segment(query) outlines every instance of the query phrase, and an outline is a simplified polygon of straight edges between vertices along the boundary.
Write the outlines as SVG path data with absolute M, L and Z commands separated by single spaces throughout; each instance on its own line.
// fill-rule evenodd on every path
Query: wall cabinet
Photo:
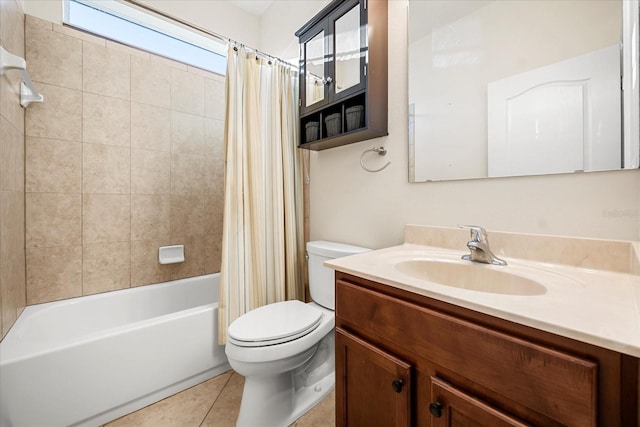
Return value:
M 381 426 L 413 425 L 438 427 L 499 426 L 637 427 L 640 421 L 638 389 L 640 385 L 639 360 L 631 356 L 538 330 L 343 273 L 336 272 L 336 394 L 336 417 L 338 426 L 376 425 Z M 381 409 L 389 415 L 383 422 L 360 424 L 360 414 L 374 411 L 376 419 L 382 420 Z M 408 392 L 407 402 L 394 395 L 394 381 L 403 380 L 402 392 Z
M 387 0 L 335 0 L 295 33 L 300 41 L 299 109 L 300 113 L 300 147 L 315 150 L 320 150 L 377 137 L 387 135 Z

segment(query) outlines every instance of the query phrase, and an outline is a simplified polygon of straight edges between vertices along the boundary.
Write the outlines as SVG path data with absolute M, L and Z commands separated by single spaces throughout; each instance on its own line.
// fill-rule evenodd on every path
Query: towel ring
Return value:
M 383 166 L 378 169 L 371 169 L 367 168 L 364 164 L 364 156 L 369 152 L 375 152 L 382 156 L 386 155 L 387 151 L 384 147 L 380 146 L 382 147 L 376 147 L 369 149 L 365 150 L 362 154 L 360 158 L 360 164 L 361 166 L 365 171 L 373 173 L 382 171 L 384 169 L 389 166 L 391 162 L 388 162 Z

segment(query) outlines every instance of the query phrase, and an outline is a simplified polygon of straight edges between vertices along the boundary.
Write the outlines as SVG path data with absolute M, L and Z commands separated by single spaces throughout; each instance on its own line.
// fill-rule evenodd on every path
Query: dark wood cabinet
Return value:
M 431 377 L 431 394 L 433 402 L 429 403 L 429 409 L 433 419 L 433 427 L 476 427 L 480 426 L 503 427 L 527 427 L 528 425 L 501 411 L 473 396 L 436 377 Z
M 385 426 L 406 425 L 441 427 L 458 427 L 462 426 L 493 427 L 497 426 L 638 427 L 640 421 L 638 411 L 640 379 L 638 358 L 535 329 L 340 272 L 336 272 L 336 329 L 337 343 L 354 342 L 362 349 L 371 349 L 369 354 L 387 354 L 409 367 L 411 373 L 408 416 L 365 425 Z M 357 379 L 345 377 L 352 364 L 359 363 L 361 387 L 369 393 L 383 392 L 393 376 L 391 368 L 382 369 L 374 357 L 359 357 L 345 363 L 345 343 L 336 348 L 337 425 L 355 427 L 363 424 L 352 422 L 351 414 L 367 410 L 369 399 L 357 400 L 352 395 Z M 383 403 L 375 403 L 376 408 L 383 407 Z
M 336 331 L 336 363 L 343 387 L 337 390 L 336 398 L 339 403 L 336 407 L 336 416 L 340 421 L 338 425 L 406 427 L 410 426 L 410 403 L 412 379 L 411 374 L 411 365 L 389 353 L 339 328 Z
M 320 150 L 377 137 L 387 135 L 387 0 L 335 0 L 296 32 L 300 42 L 300 62 L 299 95 L 300 124 L 299 147 Z

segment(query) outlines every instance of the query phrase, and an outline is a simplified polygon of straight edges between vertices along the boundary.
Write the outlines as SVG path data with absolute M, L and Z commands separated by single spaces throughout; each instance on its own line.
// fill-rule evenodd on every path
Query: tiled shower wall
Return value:
M 24 232 L 25 228 L 24 211 L 25 192 L 24 187 L 24 111 L 21 107 L 19 96 L 21 77 L 18 71 L 7 71 L 0 79 L 0 339 L 5 335 L 25 306 L 25 248 Z M 24 14 L 15 0 L 1 0 L 0 5 L 0 42 L 7 51 L 24 58 Z
M 220 271 L 220 248 L 222 228 L 223 178 L 224 77 L 169 60 L 72 29 L 26 16 L 26 58 L 31 76 L 46 102 L 32 105 L 26 112 L 26 168 L 25 173 L 26 209 L 26 302 L 32 304 L 148 284 Z M 157 259 L 158 246 L 184 243 L 186 263 L 160 266 Z

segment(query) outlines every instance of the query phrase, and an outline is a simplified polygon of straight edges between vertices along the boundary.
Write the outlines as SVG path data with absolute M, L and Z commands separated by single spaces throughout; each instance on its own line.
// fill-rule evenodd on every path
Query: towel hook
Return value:
M 384 169 L 388 166 L 389 166 L 391 162 L 388 162 L 383 166 L 378 169 L 371 169 L 367 168 L 364 164 L 364 157 L 366 153 L 371 152 L 375 152 L 382 156 L 386 155 L 387 151 L 384 147 L 380 146 L 382 147 L 374 147 L 370 149 L 365 150 L 362 154 L 360 158 L 360 164 L 361 166 L 365 171 L 373 173 L 382 171 Z

